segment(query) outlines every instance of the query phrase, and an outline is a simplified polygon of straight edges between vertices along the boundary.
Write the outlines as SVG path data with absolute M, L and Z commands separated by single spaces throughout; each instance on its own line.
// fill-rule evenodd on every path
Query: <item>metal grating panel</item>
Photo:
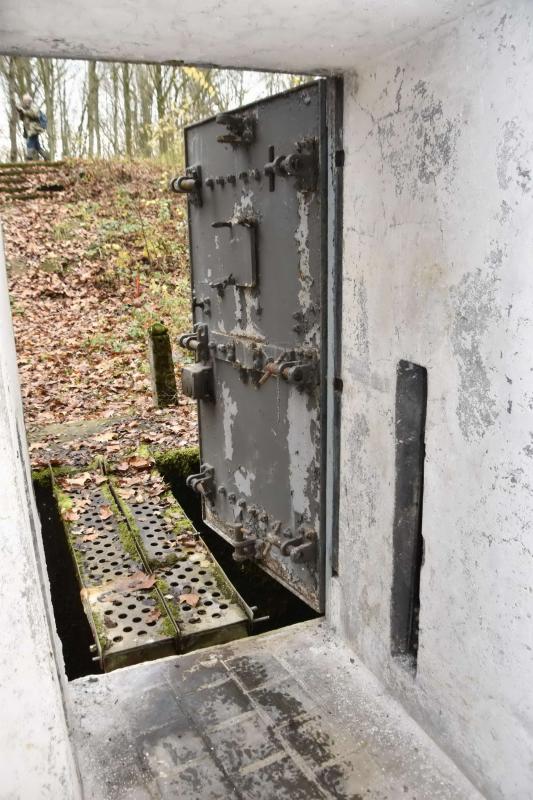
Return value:
M 156 501 L 148 499 L 138 503 L 129 502 L 127 506 L 138 528 L 143 547 L 149 561 L 155 565 L 167 564 L 187 560 L 190 553 L 195 551 L 195 545 L 191 547 L 186 543 L 193 537 L 199 538 L 193 526 L 180 509 L 171 519 L 164 514 L 169 510 L 168 498 L 163 498 L 164 506 L 160 500 Z M 176 533 L 176 523 L 180 523 L 180 530 L 183 535 L 177 540 Z M 187 530 L 181 528 L 184 522 Z
M 103 666 L 106 672 L 118 667 L 176 653 L 175 631 L 167 616 L 161 612 L 161 600 L 157 589 L 137 590 L 122 592 L 116 590 L 112 583 L 106 586 L 90 589 L 84 595 L 84 604 L 89 617 L 96 628 L 102 653 Z
M 98 586 L 119 577 L 129 575 L 142 569 L 141 558 L 134 559 L 125 549 L 120 538 L 118 521 L 115 515 L 103 520 L 101 514 L 101 508 L 109 505 L 109 500 L 105 497 L 100 488 L 88 488 L 76 490 L 69 488 L 69 497 L 88 504 L 85 510 L 80 513 L 78 520 L 72 522 L 70 526 L 70 535 L 72 547 L 74 548 L 79 568 L 83 575 L 84 586 Z M 92 541 L 83 541 L 85 535 L 92 530 L 98 531 L 98 537 Z
M 145 475 L 143 489 L 131 503 L 122 497 L 129 494 L 121 484 L 129 479 L 104 476 L 99 469 L 62 477 L 58 479 L 58 500 L 80 580 L 83 603 L 93 630 L 103 668 L 107 671 L 122 666 L 247 635 L 249 615 L 244 604 L 178 504 L 155 472 Z

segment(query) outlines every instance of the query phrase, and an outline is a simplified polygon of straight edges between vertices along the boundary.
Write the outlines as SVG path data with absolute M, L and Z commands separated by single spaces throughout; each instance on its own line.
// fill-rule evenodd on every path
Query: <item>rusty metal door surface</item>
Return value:
M 188 193 L 194 330 L 179 341 L 196 353 L 196 363 L 184 369 L 182 382 L 185 393 L 198 399 L 202 472 L 189 478 L 189 485 L 202 493 L 204 522 L 233 545 L 236 561 L 252 560 L 315 609 L 323 610 L 324 535 L 321 522 L 323 410 L 323 361 L 321 353 L 324 330 L 323 297 L 325 289 L 325 94 L 322 80 L 190 126 L 185 130 L 187 174 L 173 181 L 173 189 Z

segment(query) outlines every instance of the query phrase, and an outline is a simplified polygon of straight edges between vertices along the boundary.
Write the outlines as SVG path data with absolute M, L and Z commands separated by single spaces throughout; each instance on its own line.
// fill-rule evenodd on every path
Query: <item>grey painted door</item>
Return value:
M 186 128 L 187 175 L 175 180 L 174 189 L 188 192 L 191 265 L 195 330 L 181 342 L 196 352 L 196 364 L 183 371 L 183 391 L 198 399 L 202 472 L 188 483 L 203 494 L 204 522 L 233 545 L 236 560 L 251 559 L 318 611 L 323 607 L 323 532 L 321 528 L 321 454 L 323 433 L 321 344 L 324 334 L 322 299 L 324 291 L 325 212 L 324 100 L 322 82 L 319 81 Z

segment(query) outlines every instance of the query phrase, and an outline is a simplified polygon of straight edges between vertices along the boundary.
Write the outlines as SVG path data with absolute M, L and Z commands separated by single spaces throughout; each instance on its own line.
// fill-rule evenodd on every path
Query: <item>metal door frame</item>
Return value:
M 340 449 L 340 423 L 342 382 L 340 378 L 342 317 L 342 169 L 345 157 L 342 148 L 343 116 L 343 79 L 338 77 L 328 77 L 308 82 L 318 85 L 320 116 L 320 163 L 325 167 L 320 171 L 319 190 L 322 198 L 321 263 L 321 407 L 320 411 L 321 427 L 320 461 L 321 465 L 320 498 L 320 549 L 318 557 L 319 594 L 323 599 L 323 613 L 328 614 L 331 578 L 338 573 L 338 524 Z M 210 121 L 211 117 L 192 123 L 184 128 L 184 143 L 185 165 L 189 165 L 186 131 Z M 240 111 L 255 107 L 260 102 L 269 102 L 269 97 L 227 111 Z M 190 262 L 191 286 L 191 312 L 194 321 L 193 291 L 194 281 L 192 258 Z M 307 84 L 303 84 L 271 97 L 277 98 L 299 91 Z M 191 244 L 191 221 L 188 213 L 188 236 Z M 198 419 L 199 441 L 201 445 L 201 424 L 199 415 Z

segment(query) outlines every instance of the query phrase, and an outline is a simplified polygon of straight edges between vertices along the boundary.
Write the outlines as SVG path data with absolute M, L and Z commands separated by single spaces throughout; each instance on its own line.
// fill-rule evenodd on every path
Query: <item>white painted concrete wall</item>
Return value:
M 226 0 L 149 0 L 94 0 L 87 2 L 79 0 L 3 0 L 0 4 L 0 52 L 46 56 L 163 62 L 167 61 L 249 68 L 311 72 L 350 69 L 382 52 L 410 41 L 420 32 L 457 18 L 473 7 L 485 4 L 487 0 L 344 0 L 253 0 Z
M 78 778 L 69 741 L 63 698 L 64 671 L 59 642 L 53 626 L 48 580 L 43 568 L 44 557 L 31 484 L 3 253 L 3 242 L 0 229 L 0 462 L 2 474 L 0 480 L 0 797 L 4 800 L 75 800 L 80 797 Z
M 85 4 L 78 0 L 18 3 L 5 0 L 0 10 L 0 48 L 2 52 L 201 62 L 310 71 L 340 69 L 359 74 L 346 79 L 345 140 L 345 250 L 340 574 L 334 581 L 330 615 L 344 637 L 490 798 L 524 800 L 533 796 L 532 588 L 533 434 L 532 312 L 533 304 L 533 87 L 532 3 L 525 0 L 487 3 L 456 0 L 320 2 L 198 3 L 157 0 L 149 5 L 122 0 Z M 28 525 L 15 423 L 20 415 L 10 336 L 4 311 L 0 342 L 11 358 L 0 383 L 0 441 L 18 477 L 2 507 L 3 554 L 0 599 L 4 609 L 8 591 L 20 638 L 7 642 L 0 657 L 0 682 L 13 690 L 1 704 L 9 713 L 0 733 L 0 752 L 9 744 L 22 784 L 47 774 L 43 729 L 49 714 L 57 771 L 49 780 L 73 780 L 43 604 L 34 579 L 38 573 Z M 421 640 L 416 680 L 388 655 L 394 489 L 394 396 L 396 363 L 406 357 L 428 368 L 429 391 L 424 509 L 425 562 L 422 575 Z M 34 761 L 23 771 L 13 735 L 18 725 L 12 696 L 19 694 L 18 708 L 32 708 L 25 734 L 38 742 Z M 12 653 L 20 653 L 18 669 L 12 672 Z
M 521 800 L 533 797 L 533 10 L 533 4 L 521 1 L 488 5 L 460 24 L 452 24 L 345 80 L 345 190 L 342 461 L 339 577 L 333 581 L 332 618 L 366 663 L 389 686 L 488 797 Z M 420 647 L 416 679 L 389 656 L 389 634 L 395 469 L 394 418 L 396 363 L 401 359 L 411 360 L 428 368 L 428 402 L 423 527 L 425 554 L 421 586 Z

